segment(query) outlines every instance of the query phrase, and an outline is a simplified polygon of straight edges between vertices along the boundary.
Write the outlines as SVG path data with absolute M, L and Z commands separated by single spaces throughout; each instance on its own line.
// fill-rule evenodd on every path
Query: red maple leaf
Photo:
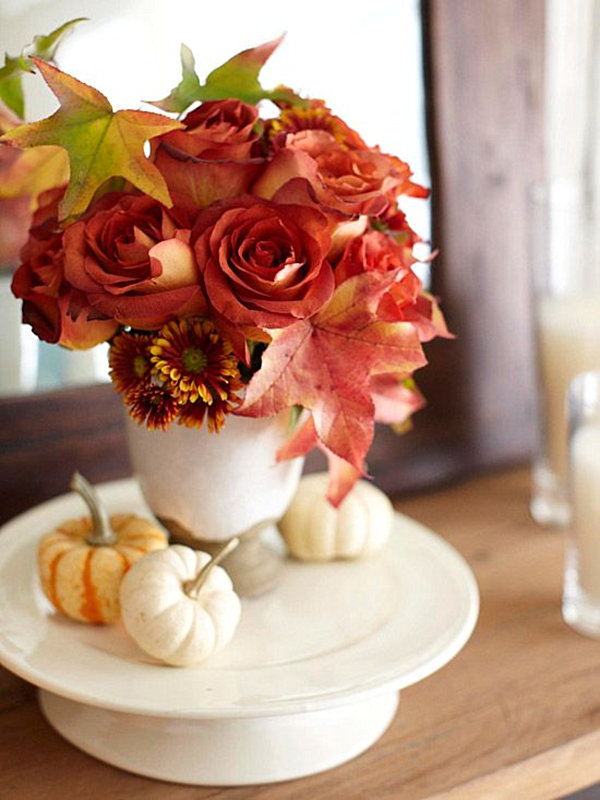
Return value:
M 373 438 L 375 407 L 371 394 L 371 376 L 389 374 L 407 378 L 416 369 L 425 365 L 426 360 L 415 329 L 409 322 L 384 322 L 375 315 L 379 300 L 395 279 L 394 273 L 381 274 L 363 273 L 347 280 L 338 287 L 329 303 L 317 314 L 274 333 L 272 341 L 263 356 L 262 366 L 249 383 L 245 401 L 238 414 L 253 417 L 270 416 L 287 407 L 299 405 L 312 410 L 317 437 L 326 448 L 364 475 L 364 459 Z

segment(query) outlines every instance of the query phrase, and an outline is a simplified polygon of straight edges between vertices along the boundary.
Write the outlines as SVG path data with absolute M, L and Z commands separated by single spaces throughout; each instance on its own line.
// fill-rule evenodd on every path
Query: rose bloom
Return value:
M 377 312 L 378 317 L 385 321 L 395 322 L 402 321 L 411 322 L 417 331 L 420 341 L 425 342 L 437 336 L 450 337 L 441 311 L 434 297 L 423 291 L 422 282 L 411 268 L 415 261 L 412 251 L 413 244 L 419 239 L 406 222 L 404 215 L 399 212 L 394 219 L 395 235 L 391 236 L 383 232 L 371 230 L 349 243 L 335 267 L 336 286 L 359 273 L 374 271 L 385 273 L 392 271 L 398 271 L 396 281 L 380 301 Z
M 153 140 L 153 157 L 156 165 L 164 176 L 172 196 L 178 204 L 204 208 L 216 201 L 238 196 L 246 192 L 262 168 L 263 160 L 260 156 L 260 144 L 256 127 L 258 112 L 256 108 L 236 100 L 230 99 L 203 103 L 184 118 L 185 129 L 170 132 Z
M 317 209 L 300 205 L 281 205 L 248 196 L 218 204 L 200 213 L 192 232 L 192 241 L 208 300 L 216 312 L 233 327 L 281 328 L 317 312 L 331 297 L 335 285 L 332 269 L 326 258 L 331 240 L 329 219 Z
M 309 183 L 318 202 L 325 207 L 349 215 L 382 216 L 392 205 L 399 194 L 426 196 L 426 191 L 410 181 L 411 172 L 407 164 L 394 157 L 383 154 L 377 148 L 353 149 L 340 144 L 332 133 L 322 129 L 308 129 L 286 135 L 282 147 L 276 148 L 272 160 L 255 183 L 252 190 L 254 194 L 267 198 L 275 198 L 279 190 L 292 180 L 301 178 Z
M 406 224 L 406 229 L 403 233 L 393 237 L 383 232 L 369 229 L 365 234 L 354 239 L 346 246 L 344 253 L 335 267 L 336 286 L 354 275 L 367 271 L 375 271 L 386 272 L 397 269 L 409 273 L 414 277 L 416 293 L 420 293 L 422 286 L 416 275 L 410 271 L 410 267 L 414 264 L 416 260 L 413 254 L 413 245 L 420 239 Z
M 67 281 L 84 294 L 89 304 L 100 314 L 139 329 L 148 330 L 159 328 L 171 318 L 202 313 L 206 307 L 189 241 L 190 229 L 178 227 L 174 218 L 177 212 L 170 212 L 150 197 L 139 195 L 112 193 L 103 197 L 84 217 L 67 228 L 64 234 L 64 270 Z
M 436 337 L 449 338 L 454 338 L 448 329 L 442 312 L 435 297 L 428 293 L 422 291 L 415 297 L 413 280 L 409 281 L 403 278 L 392 286 L 390 290 L 381 299 L 377 312 L 378 317 L 385 321 L 395 322 L 402 321 L 411 323 L 416 330 L 421 342 L 426 342 Z M 414 276 L 415 281 L 419 279 Z
M 29 237 L 21 252 L 22 262 L 13 276 L 12 289 L 15 296 L 23 300 L 22 322 L 30 325 L 39 338 L 50 343 L 58 343 L 73 349 L 86 349 L 110 338 L 117 329 L 117 323 L 111 320 L 93 318 L 94 313 L 87 304 L 84 295 L 71 287 L 64 279 L 64 268 L 63 234 L 58 225 L 57 214 L 58 201 L 64 192 L 63 188 L 44 193 L 40 198 L 40 206 L 34 217 Z

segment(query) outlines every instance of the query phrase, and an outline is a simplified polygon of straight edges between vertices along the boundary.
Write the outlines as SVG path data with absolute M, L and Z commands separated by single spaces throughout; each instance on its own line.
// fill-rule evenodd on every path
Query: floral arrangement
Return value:
M 111 378 L 134 419 L 154 429 L 180 424 L 219 432 L 230 414 L 262 418 L 289 408 L 306 411 L 277 458 L 299 457 L 318 445 L 329 457 L 331 477 L 329 498 L 338 504 L 365 468 L 375 421 L 402 426 L 424 402 L 411 377 L 426 361 L 421 343 L 448 333 L 439 307 L 413 271 L 416 236 L 398 205 L 400 196 L 427 197 L 427 191 L 412 181 L 408 164 L 373 147 L 320 100 L 302 98 L 286 87 L 266 91 L 259 82 L 260 69 L 279 44 L 279 40 L 239 53 L 200 81 L 191 52 L 182 46 L 182 80 L 167 97 L 152 104 L 164 111 L 113 110 L 105 95 L 60 70 L 46 54 L 30 53 L 23 68 L 38 71 L 61 103 L 50 118 L 6 130 L 0 150 L 37 148 L 63 163 L 64 177 L 38 195 L 29 235 L 13 283 L 13 293 L 23 301 L 23 319 L 41 339 L 79 350 L 109 341 Z M 263 115 L 263 101 L 270 101 L 271 113 Z

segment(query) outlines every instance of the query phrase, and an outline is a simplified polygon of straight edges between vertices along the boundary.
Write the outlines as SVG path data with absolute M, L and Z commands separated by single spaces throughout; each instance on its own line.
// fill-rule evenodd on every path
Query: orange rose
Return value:
M 199 283 L 198 275 L 189 241 L 189 229 L 178 227 L 173 216 L 156 201 L 146 196 L 114 193 L 102 197 L 98 204 L 80 220 L 67 228 L 64 234 L 64 270 L 67 281 L 84 294 L 88 302 L 99 314 L 116 320 L 121 324 L 149 330 L 158 328 L 171 318 L 202 313 L 206 307 Z
M 208 300 L 217 313 L 234 327 L 281 328 L 317 312 L 330 298 L 334 288 L 333 272 L 326 258 L 331 241 L 329 220 L 318 210 L 307 206 L 281 205 L 248 196 L 218 204 L 200 213 L 192 232 L 192 241 Z
M 388 210 L 399 194 L 422 194 L 423 190 L 410 181 L 411 172 L 408 165 L 398 159 L 381 153 L 377 148 L 363 149 L 352 149 L 340 144 L 332 134 L 323 129 L 310 129 L 287 134 L 282 147 L 276 151 L 272 160 L 255 183 L 252 190 L 258 196 L 277 199 L 277 193 L 290 181 L 300 178 L 309 183 L 316 199 L 324 207 L 348 215 L 365 214 L 371 216 L 381 216 Z
M 422 282 L 411 268 L 416 260 L 412 253 L 412 247 L 419 238 L 409 227 L 403 214 L 399 211 L 394 218 L 395 235 L 391 236 L 381 231 L 371 230 L 349 243 L 334 270 L 336 286 L 359 273 L 375 271 L 384 273 L 393 271 L 397 273 L 396 281 L 380 300 L 377 313 L 380 319 L 393 322 L 401 321 L 410 322 L 417 331 L 420 341 L 425 342 L 437 336 L 450 337 L 441 311 L 434 297 L 423 291 Z
M 378 308 L 378 316 L 385 321 L 395 322 L 399 321 L 410 322 L 416 330 L 421 342 L 426 342 L 436 337 L 455 338 L 448 330 L 444 317 L 435 297 L 426 292 L 422 292 L 415 297 L 415 283 L 418 279 L 412 273 L 408 273 L 415 278 L 409 280 L 406 276 L 391 287 L 390 291 L 383 296 Z
M 365 271 L 387 272 L 391 270 L 401 270 L 410 274 L 414 279 L 417 296 L 422 288 L 420 280 L 409 270 L 416 260 L 412 251 L 413 246 L 419 239 L 407 225 L 404 233 L 399 235 L 400 239 L 394 238 L 380 231 L 370 230 L 349 243 L 335 268 L 336 286 L 351 277 Z
M 235 99 L 205 102 L 183 118 L 186 129 L 174 131 L 154 140 L 154 162 L 164 176 L 172 196 L 179 204 L 190 208 L 205 207 L 216 201 L 237 196 L 246 192 L 260 171 L 264 160 L 260 156 L 259 138 L 256 129 L 258 110 Z

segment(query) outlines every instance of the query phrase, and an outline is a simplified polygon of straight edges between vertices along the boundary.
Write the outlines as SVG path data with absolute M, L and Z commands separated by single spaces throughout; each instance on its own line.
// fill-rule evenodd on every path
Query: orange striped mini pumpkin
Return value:
M 167 536 L 154 522 L 129 514 L 118 514 L 108 517 L 91 485 L 77 472 L 70 486 L 83 497 L 91 512 L 91 517 L 68 520 L 41 539 L 38 550 L 38 565 L 43 591 L 57 610 L 74 619 L 88 623 L 112 623 L 120 617 L 119 591 L 121 580 L 132 564 L 147 552 L 163 549 L 167 546 Z

